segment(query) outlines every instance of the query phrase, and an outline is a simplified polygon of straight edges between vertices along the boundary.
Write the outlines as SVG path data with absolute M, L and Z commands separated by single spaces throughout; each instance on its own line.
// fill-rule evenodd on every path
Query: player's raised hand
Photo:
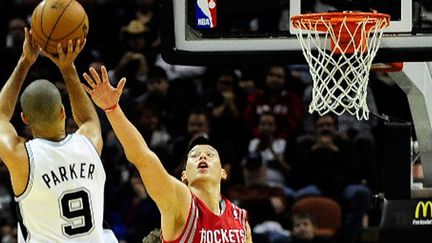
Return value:
M 91 76 L 86 73 L 83 74 L 84 78 L 87 82 L 88 86 L 82 83 L 84 89 L 91 97 L 94 102 L 97 106 L 105 111 L 109 111 L 115 109 L 117 106 L 123 89 L 127 78 L 122 78 L 119 82 L 116 88 L 111 85 L 109 80 L 107 71 L 104 65 L 101 68 L 102 76 L 101 78 L 94 68 L 90 68 L 89 71 L 91 74 Z
M 24 29 L 25 33 L 25 39 L 23 45 L 23 52 L 22 54 L 25 59 L 31 64 L 33 64 L 37 59 L 39 54 L 39 50 L 38 46 L 34 40 L 33 39 L 30 31 L 26 28 Z
M 57 46 L 58 56 L 55 56 L 40 49 L 41 52 L 50 59 L 62 70 L 62 69 L 70 67 L 74 62 L 77 57 L 84 47 L 86 43 L 86 38 L 81 44 L 81 40 L 78 39 L 76 42 L 76 45 L 74 45 L 72 40 L 68 40 L 67 47 L 67 51 L 65 54 L 61 43 L 58 43 Z

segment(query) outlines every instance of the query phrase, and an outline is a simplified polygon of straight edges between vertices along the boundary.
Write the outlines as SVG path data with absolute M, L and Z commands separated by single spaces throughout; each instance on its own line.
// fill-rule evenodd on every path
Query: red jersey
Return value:
M 162 239 L 163 242 L 177 243 L 242 243 L 246 242 L 247 232 L 246 226 L 248 218 L 246 210 L 240 208 L 235 205 L 226 199 L 223 199 L 225 203 L 225 209 L 221 216 L 215 215 L 199 198 L 192 194 L 192 200 L 186 224 L 180 236 L 175 241 L 166 241 Z

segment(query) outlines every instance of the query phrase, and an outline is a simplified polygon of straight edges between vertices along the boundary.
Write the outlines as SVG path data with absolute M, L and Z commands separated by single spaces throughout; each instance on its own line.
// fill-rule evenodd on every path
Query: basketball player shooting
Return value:
M 79 128 L 75 134 L 65 134 L 65 125 L 66 115 L 59 90 L 49 80 L 37 80 L 32 82 L 23 92 L 20 98 L 22 111 L 21 115 L 22 119 L 31 129 L 33 139 L 27 141 L 18 135 L 10 121 L 12 117 L 20 90 L 30 68 L 38 58 L 39 48 L 33 40 L 30 32 L 26 28 L 22 54 L 14 71 L 0 92 L 0 156 L 9 170 L 16 202 L 18 206 L 19 231 L 18 236 L 20 241 L 31 242 L 117 242 L 112 232 L 104 230 L 102 226 L 103 216 L 105 172 L 100 159 L 102 144 L 100 125 L 94 106 L 82 88 L 73 62 L 83 48 L 85 43 L 77 43 L 75 48 L 69 40 L 68 53 L 63 53 L 62 47 L 58 45 L 58 57 L 49 56 L 60 69 L 69 93 L 73 117 Z
M 226 172 L 222 169 L 220 159 L 217 151 L 204 137 L 200 137 L 192 143 L 188 152 L 186 165 L 182 175 L 183 182 L 171 176 L 164 168 L 156 154 L 152 152 L 139 132 L 127 118 L 118 104 L 126 79 L 122 78 L 115 89 L 110 83 L 106 68 L 102 66 L 102 78 L 94 70 L 90 69 L 91 76 L 84 72 L 84 77 L 90 87 L 83 84 L 84 89 L 88 92 L 97 106 L 104 110 L 115 133 L 124 148 L 127 159 L 137 167 L 146 188 L 150 196 L 156 203 L 161 213 L 161 225 L 163 242 L 251 242 L 251 231 L 247 219 L 247 214 L 245 210 L 239 208 L 221 196 L 221 180 L 227 177 Z

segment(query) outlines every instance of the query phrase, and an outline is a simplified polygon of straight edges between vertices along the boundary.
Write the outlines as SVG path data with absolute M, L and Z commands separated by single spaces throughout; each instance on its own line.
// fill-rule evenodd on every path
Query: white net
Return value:
M 346 111 L 355 116 L 358 120 L 365 119 L 369 119 L 369 110 L 366 102 L 369 73 L 373 60 L 379 47 L 380 40 L 382 36 L 384 27 L 388 26 L 388 19 L 384 18 L 375 18 L 365 17 L 360 20 L 353 21 L 346 16 L 340 18 L 336 23 L 323 17 L 312 19 L 303 18 L 293 19 L 293 25 L 300 29 L 296 34 L 300 42 L 305 57 L 309 65 L 311 75 L 313 79 L 312 100 L 309 106 L 309 113 L 316 111 L 320 116 L 330 112 L 340 115 Z

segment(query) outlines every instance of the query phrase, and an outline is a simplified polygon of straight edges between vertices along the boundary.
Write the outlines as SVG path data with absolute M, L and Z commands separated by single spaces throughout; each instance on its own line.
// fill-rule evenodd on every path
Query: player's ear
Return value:
M 181 179 L 181 181 L 187 185 L 188 184 L 186 172 L 184 169 L 182 172 Z
M 66 119 L 66 114 L 64 106 L 62 104 L 62 106 L 59 112 L 60 116 L 62 119 Z
M 221 178 L 224 180 L 226 180 L 228 176 L 228 175 L 227 171 L 223 168 L 221 170 Z
M 25 116 L 23 112 L 21 112 L 21 118 L 25 125 L 29 125 L 29 118 Z

